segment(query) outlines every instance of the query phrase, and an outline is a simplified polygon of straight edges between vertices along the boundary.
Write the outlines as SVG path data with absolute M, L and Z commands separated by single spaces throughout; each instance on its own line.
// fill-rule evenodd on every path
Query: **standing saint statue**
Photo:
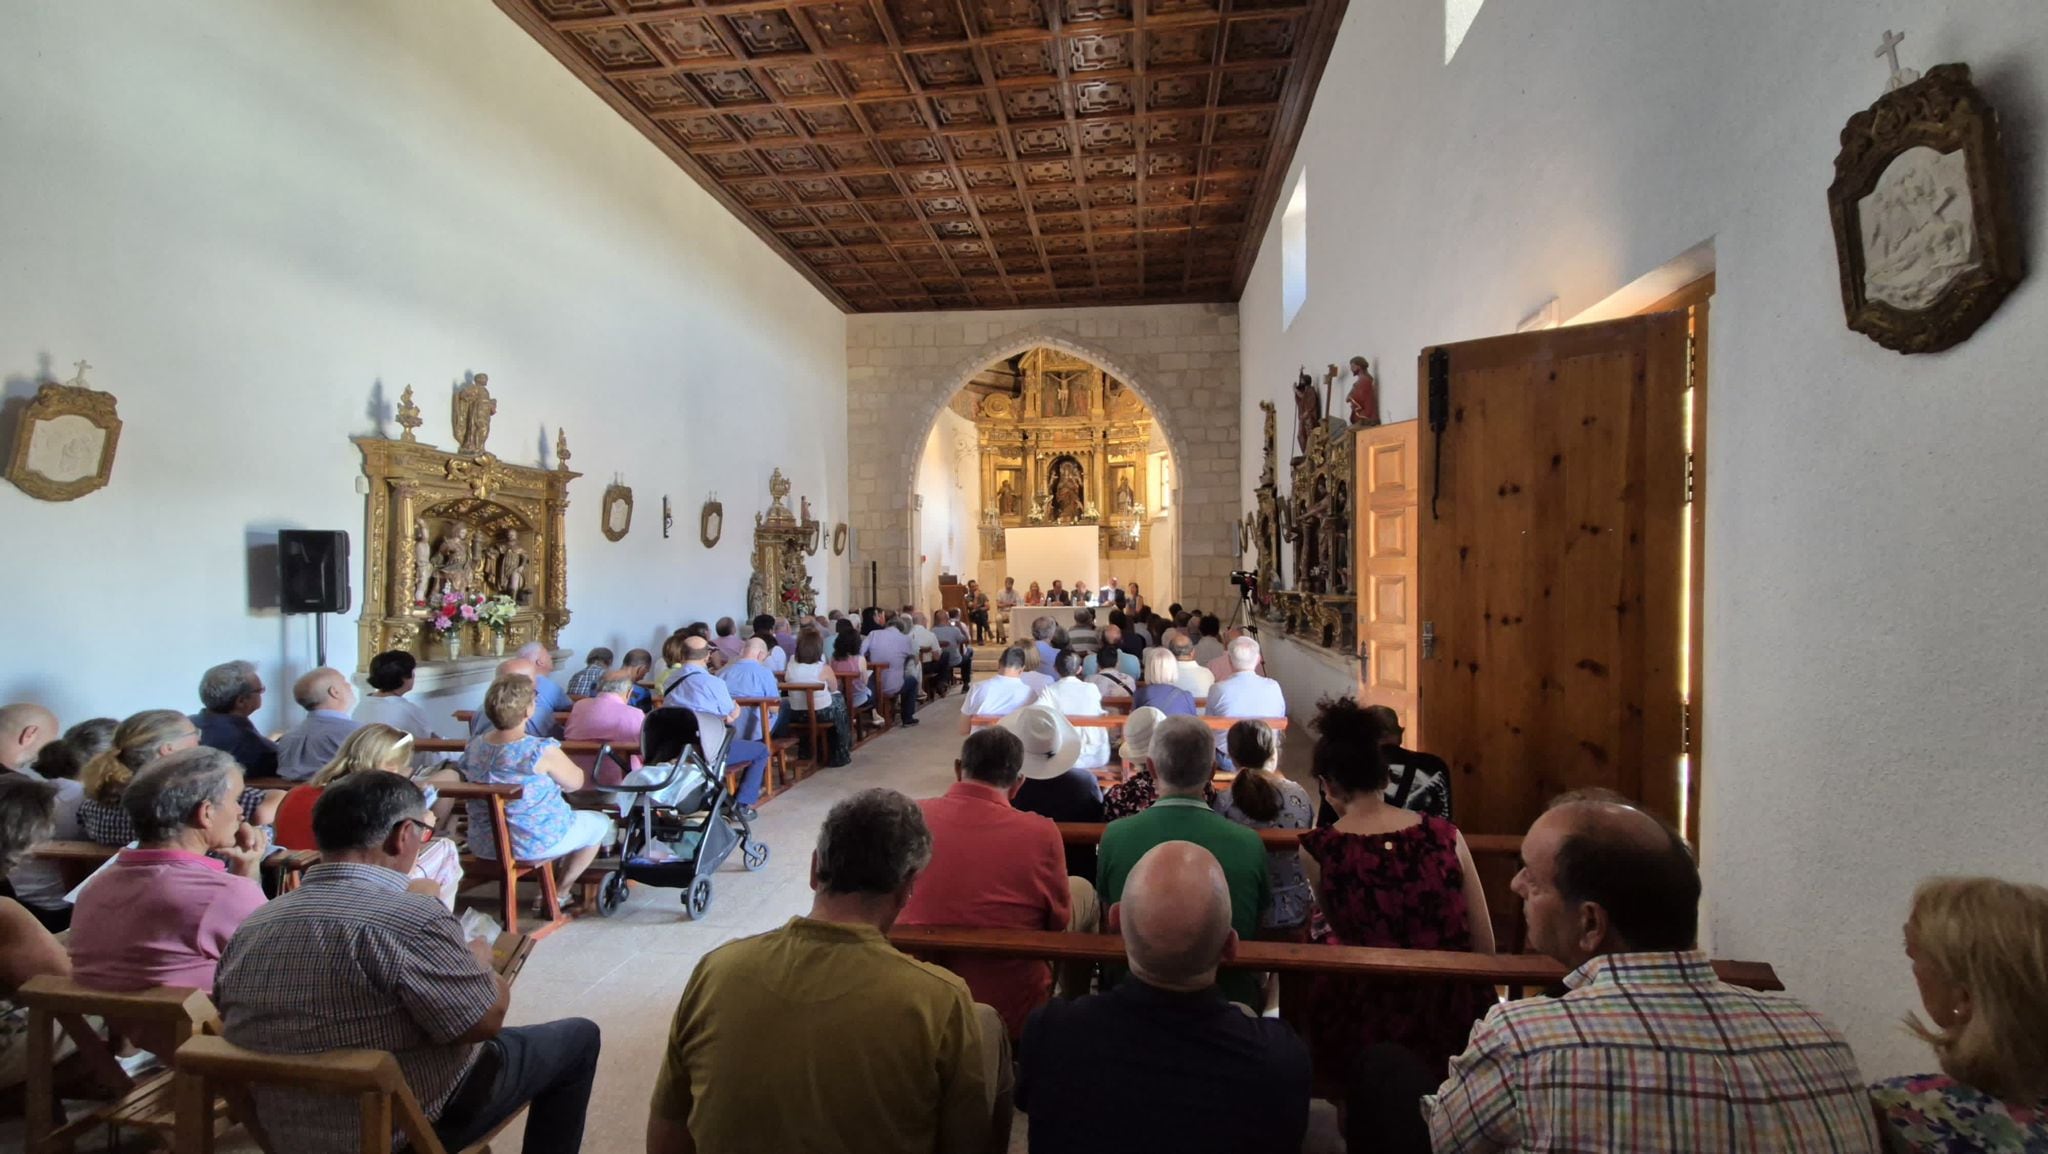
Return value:
M 1055 469 L 1051 497 L 1052 514 L 1056 520 L 1070 520 L 1082 516 L 1085 509 L 1084 493 L 1080 465 L 1072 459 L 1062 459 Z
M 1350 423 L 1357 427 L 1373 427 L 1381 424 L 1376 381 L 1365 357 L 1355 356 L 1348 362 L 1353 381 L 1347 395 L 1350 413 Z
M 1306 372 L 1301 372 L 1293 388 L 1297 422 L 1297 452 L 1304 455 L 1308 452 L 1312 431 L 1321 424 L 1323 416 L 1321 398 L 1310 375 Z
M 521 595 L 525 588 L 529 556 L 521 544 L 518 530 L 508 529 L 505 534 L 503 543 L 498 551 L 497 572 L 497 591 L 512 599 L 515 604 L 521 603 Z
M 426 597 L 426 592 L 433 575 L 432 557 L 433 553 L 427 526 L 424 520 L 416 520 L 413 541 L 414 580 L 411 600 L 416 604 L 424 604 Z
M 477 372 L 471 380 L 458 388 L 454 394 L 452 425 L 457 442 L 457 452 L 464 455 L 483 454 L 488 438 L 492 419 L 497 409 L 497 402 L 489 395 L 487 374 Z
M 999 485 L 996 496 L 996 505 L 1001 516 L 1017 516 L 1021 510 L 1019 498 L 1009 480 L 1005 478 Z
M 1116 513 L 1125 514 L 1132 512 L 1135 507 L 1135 496 L 1127 476 L 1120 476 L 1114 499 Z

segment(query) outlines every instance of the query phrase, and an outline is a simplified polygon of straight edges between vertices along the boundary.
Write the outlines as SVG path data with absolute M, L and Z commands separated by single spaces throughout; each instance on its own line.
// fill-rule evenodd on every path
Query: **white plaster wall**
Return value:
M 1500 334 L 1554 295 L 1567 318 L 1709 237 L 1717 256 L 1709 417 L 1703 834 L 1713 945 L 1722 955 L 1764 959 L 1847 1029 L 1870 1076 L 1932 1066 L 1930 1056 L 1895 1025 L 1915 997 L 1897 935 L 1912 885 L 1930 872 L 1976 871 L 2048 881 L 2041 843 L 2048 807 L 2038 736 L 2047 718 L 2048 589 L 2039 579 L 2048 508 L 2038 497 L 2048 406 L 2041 366 L 2048 353 L 2048 257 L 2048 9 L 2035 0 L 1826 0 L 1648 4 L 1626 0 L 1486 5 L 1452 65 L 1442 66 L 1439 4 L 1353 0 L 1297 155 L 1311 180 L 1309 294 L 1302 316 L 1281 332 L 1277 226 L 1270 232 L 1241 305 L 1244 427 L 1255 428 L 1259 398 L 1281 403 L 1293 371 L 1361 353 L 1382 359 L 1389 421 L 1416 416 L 1415 358 L 1425 345 Z M 1971 342 L 1946 354 L 1902 359 L 1844 328 L 1825 196 L 1843 122 L 1882 93 L 1885 71 L 1871 56 L 1885 28 L 1905 28 L 1907 64 L 1964 60 L 2002 113 L 2033 276 Z M 1257 478 L 1256 441 L 1248 439 L 1239 480 L 1247 496 Z
M 973 423 L 947 407 L 940 409 L 920 458 L 915 495 L 923 500 L 916 516 L 919 555 L 917 607 L 927 611 L 941 604 L 939 575 L 952 572 L 962 580 L 978 576 L 980 544 L 978 525 L 981 486 L 977 431 Z M 957 447 L 963 443 L 968 449 L 963 457 Z
M 292 526 L 349 530 L 360 607 L 363 511 L 352 435 L 376 428 L 368 406 L 414 384 L 430 441 L 450 445 L 447 391 L 466 369 L 488 371 L 500 406 L 490 447 L 508 461 L 533 464 L 563 426 L 578 470 L 569 516 L 570 647 L 647 645 L 681 622 L 743 609 L 752 511 L 766 507 L 769 471 L 779 464 L 827 525 L 844 519 L 845 318 L 490 3 L 109 0 L 79 4 L 3 0 L 9 65 L 0 71 L 0 263 L 0 368 L 9 398 L 28 394 L 45 361 L 60 376 L 81 356 L 95 364 L 90 380 L 118 395 L 125 424 L 111 488 L 68 504 L 45 504 L 0 485 L 0 520 L 12 545 L 0 582 L 11 625 L 0 700 L 43 699 L 66 721 L 154 706 L 193 708 L 200 670 L 228 657 L 257 659 L 274 689 L 260 725 L 295 721 L 285 689 L 311 661 L 310 620 L 250 611 L 245 538 Z M 615 471 L 637 492 L 632 534 L 616 545 L 600 536 L 598 498 Z M 728 509 L 725 540 L 709 554 L 697 543 L 697 507 L 714 488 Z M 355 668 L 354 615 L 333 622 L 329 663 Z M 828 602 L 845 600 L 844 567 L 823 550 L 813 564 Z M 660 536 L 662 495 L 674 503 L 674 537 Z

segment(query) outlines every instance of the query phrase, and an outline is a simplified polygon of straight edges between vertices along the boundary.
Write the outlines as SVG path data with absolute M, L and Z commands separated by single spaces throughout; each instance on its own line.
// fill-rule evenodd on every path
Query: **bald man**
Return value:
M 779 653 L 769 639 L 757 634 L 744 640 L 737 659 L 715 675 L 724 682 L 732 698 L 780 698 L 781 692 L 775 673 L 769 664 L 771 653 Z M 753 742 L 766 742 L 759 709 L 746 705 L 733 726 L 737 739 Z M 769 725 L 771 730 L 780 708 L 769 710 Z
M 307 713 L 307 717 L 278 740 L 278 775 L 297 782 L 310 779 L 332 759 L 348 736 L 361 725 L 351 716 L 358 696 L 346 675 L 335 669 L 324 667 L 310 671 L 299 678 L 293 685 L 293 698 Z
M 706 668 L 715 652 L 711 645 L 698 636 L 685 637 L 681 651 L 682 661 L 672 672 L 662 704 L 721 719 L 727 726 L 737 726 L 743 714 L 755 712 L 739 707 L 727 683 Z M 727 748 L 726 768 L 742 773 L 735 800 L 742 816 L 752 821 L 768 762 L 768 750 L 764 743 L 743 738 L 735 732 Z
M 1616 1149 L 1615 1119 L 1655 1119 L 1649 1132 L 1631 1127 L 1630 1150 L 1712 1149 L 1874 1151 L 1879 1148 L 1863 1078 L 1848 1046 L 1831 1023 L 1789 995 L 1753 992 L 1722 984 L 1696 942 L 1701 881 L 1690 849 L 1664 823 L 1610 794 L 1565 796 L 1536 821 L 1523 841 L 1523 866 L 1511 886 L 1522 900 L 1530 944 L 1571 969 L 1563 998 L 1522 1000 L 1497 1006 L 1474 1030 L 1468 1050 L 1451 1062 L 1449 1081 L 1422 1102 L 1429 1142 L 1405 1148 L 1450 1152 Z M 1383 1139 L 1354 1103 L 1350 1123 Z M 1412 1115 L 1412 1097 L 1390 1113 Z M 1383 1087 L 1396 1079 L 1360 1073 Z M 1403 1149 L 1383 1140 L 1374 1149 Z
M 1072 1001 L 1054 1000 L 1031 1015 L 1019 1048 L 1018 1106 L 1029 1114 L 1030 1149 L 1036 1154 L 1122 1154 L 1134 1150 L 1170 1150 L 1180 1154 L 1297 1154 L 1305 1137 L 1310 1086 L 1310 1058 L 1304 1043 L 1280 1020 L 1257 1017 L 1226 999 L 1216 984 L 1219 963 L 1235 953 L 1231 890 L 1223 871 L 1209 851 L 1189 841 L 1167 841 L 1147 851 L 1130 872 L 1120 901 L 1108 911 L 1109 926 L 1124 938 L 1130 975 L 1110 991 Z
M 33 703 L 18 703 L 0 706 L 0 770 L 22 772 L 31 767 L 42 747 L 60 736 L 57 719 L 48 709 Z

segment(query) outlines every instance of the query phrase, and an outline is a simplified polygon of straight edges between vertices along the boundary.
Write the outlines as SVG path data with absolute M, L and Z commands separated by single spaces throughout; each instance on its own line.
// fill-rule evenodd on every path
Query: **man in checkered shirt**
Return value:
M 444 1146 L 458 1150 L 482 1138 L 518 1109 L 530 1104 L 524 1139 L 527 1152 L 578 1150 L 600 1045 L 598 1026 L 584 1019 L 565 1019 L 535 1026 L 504 1028 L 510 988 L 494 972 L 483 942 L 466 943 L 460 924 L 436 898 L 408 889 L 407 877 L 428 831 L 423 793 L 398 774 L 358 773 L 329 785 L 314 806 L 312 823 L 323 861 L 307 871 L 301 887 L 269 903 L 241 924 L 222 958 L 214 986 L 226 1039 L 239 1046 L 268 1053 L 306 1054 L 347 1047 L 391 1051 Z M 347 1096 L 255 1087 L 256 1119 L 269 1136 L 297 1154 L 342 1154 L 360 1149 L 357 1103 Z
M 1751 1154 L 1874 1154 L 1879 1148 L 1866 1088 L 1850 1048 L 1828 1021 L 1789 995 L 1745 990 L 1720 982 L 1695 941 L 1701 880 L 1689 848 L 1661 822 L 1611 795 L 1574 795 L 1561 799 L 1529 829 L 1513 891 L 1522 899 L 1530 944 L 1570 968 L 1563 997 L 1526 999 L 1495 1007 L 1474 1029 L 1467 1051 L 1451 1061 L 1449 1079 L 1421 1105 L 1429 1146 L 1439 1154 L 1515 1151 L 1686 1154 L 1709 1151 Z

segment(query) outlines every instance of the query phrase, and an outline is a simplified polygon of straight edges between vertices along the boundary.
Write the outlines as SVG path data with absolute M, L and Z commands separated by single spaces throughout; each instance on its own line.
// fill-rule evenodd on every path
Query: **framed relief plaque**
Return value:
M 848 524 L 841 522 L 835 527 L 832 537 L 832 551 L 835 556 L 843 555 L 847 546 L 848 532 Z
M 70 383 L 43 383 L 22 414 L 6 470 L 7 480 L 31 496 L 46 501 L 69 501 L 106 487 L 110 479 L 122 423 L 117 414 L 117 399 L 111 394 L 89 388 L 84 379 L 87 363 L 81 361 Z
M 1835 178 L 1828 195 L 1838 253 L 1842 297 L 1849 327 L 1900 353 L 1925 353 L 1947 349 L 1969 338 L 1995 311 L 2023 276 L 2020 244 L 2010 205 L 2003 150 L 1996 113 L 1971 81 L 1966 64 L 1945 64 L 1891 91 L 1849 121 L 1842 134 Z
M 633 509 L 633 495 L 630 488 L 618 483 L 607 485 L 601 503 L 602 531 L 607 539 L 614 542 L 621 540 L 629 533 Z

